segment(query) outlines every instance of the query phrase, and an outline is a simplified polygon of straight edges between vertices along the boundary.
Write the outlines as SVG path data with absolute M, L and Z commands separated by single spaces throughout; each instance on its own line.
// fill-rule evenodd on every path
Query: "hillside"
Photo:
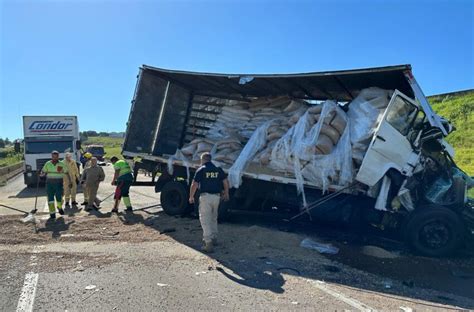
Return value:
M 458 166 L 471 176 L 474 175 L 474 90 L 456 93 L 452 94 L 428 97 L 428 99 L 436 112 L 440 115 L 450 120 L 455 125 L 456 130 L 447 137 L 447 141 L 455 148 L 455 160 Z

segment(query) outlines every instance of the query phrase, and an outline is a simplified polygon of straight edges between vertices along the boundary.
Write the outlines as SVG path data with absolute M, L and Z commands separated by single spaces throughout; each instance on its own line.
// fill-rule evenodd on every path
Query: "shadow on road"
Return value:
M 223 264 L 215 269 L 233 282 L 256 289 L 264 289 L 277 293 L 284 293 L 285 278 L 281 274 L 300 276 L 313 280 L 320 280 L 343 285 L 363 291 L 383 293 L 390 297 L 401 296 L 440 304 L 455 305 L 468 309 L 474 308 L 474 289 L 471 287 L 474 279 L 452 275 L 451 270 L 457 268 L 459 263 L 472 265 L 472 259 L 462 257 L 447 259 L 435 259 L 413 256 L 403 249 L 403 245 L 381 237 L 375 237 L 369 233 L 360 233 L 348 232 L 309 223 L 291 228 L 282 228 L 279 220 L 235 215 L 229 222 L 228 226 L 219 226 L 219 235 L 220 245 L 208 256 Z M 160 212 L 147 218 L 140 214 L 124 214 L 120 217 L 125 224 L 133 224 L 142 223 L 162 233 L 166 233 L 176 241 L 200 252 L 202 233 L 198 220 L 187 217 L 172 217 Z M 340 248 L 338 255 L 323 256 L 314 251 L 298 247 L 301 239 L 308 236 L 321 238 Z M 399 258 L 391 259 L 380 259 L 361 254 L 361 247 L 370 244 L 386 248 L 391 245 L 401 249 Z M 374 274 L 379 278 L 369 278 L 363 274 L 353 274 L 354 270 L 347 270 L 348 266 Z M 440 295 L 430 291 L 419 291 L 422 289 L 431 289 L 454 295 Z M 469 303 L 458 302 L 456 296 L 464 296 Z M 431 304 L 426 304 L 427 309 L 432 308 Z
M 60 237 L 61 236 L 61 232 L 65 232 L 68 231 L 71 224 L 75 223 L 74 219 L 66 223 L 64 219 L 65 218 L 60 217 L 56 219 L 48 219 L 45 224 L 45 227 L 38 229 L 38 232 L 51 232 L 51 236 L 56 239 Z

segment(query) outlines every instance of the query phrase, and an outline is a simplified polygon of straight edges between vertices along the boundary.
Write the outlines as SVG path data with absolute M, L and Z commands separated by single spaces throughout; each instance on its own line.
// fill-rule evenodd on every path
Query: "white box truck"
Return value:
M 51 152 L 56 149 L 60 154 L 60 158 L 63 159 L 66 152 L 72 152 L 74 160 L 79 161 L 81 146 L 77 116 L 23 116 L 24 142 L 24 180 L 26 185 L 31 186 L 35 186 L 38 180 L 38 173 L 44 165 L 51 157 Z
M 240 210 L 298 216 L 306 215 L 325 222 L 340 222 L 350 227 L 366 224 L 388 230 L 395 230 L 419 253 L 430 256 L 446 255 L 461 247 L 474 233 L 474 204 L 468 199 L 466 188 L 472 185 L 472 180 L 458 168 L 453 160 L 454 151 L 444 139 L 453 129 L 449 122 L 434 112 L 413 75 L 410 65 L 313 73 L 256 75 L 199 73 L 162 69 L 144 65 L 140 70 L 131 108 L 122 154 L 129 159 L 142 159 L 133 166 L 136 172 L 142 168 L 159 175 L 154 191 L 160 192 L 163 211 L 171 215 L 185 214 L 194 208 L 188 205 L 189 184 L 199 164 L 199 153 L 210 150 L 214 160 L 228 173 L 231 186 L 230 201 L 221 203 L 218 216 L 223 217 L 230 211 Z

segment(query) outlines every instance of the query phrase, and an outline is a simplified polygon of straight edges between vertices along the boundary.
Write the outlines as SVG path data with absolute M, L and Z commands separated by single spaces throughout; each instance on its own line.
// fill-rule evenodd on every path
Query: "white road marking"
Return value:
M 33 306 L 36 292 L 36 288 L 38 280 L 39 274 L 31 272 L 25 275 L 24 285 L 23 286 L 18 303 L 16 311 L 19 312 L 28 312 L 33 311 Z
M 360 311 L 368 312 L 372 311 L 376 311 L 377 310 L 367 305 L 349 297 L 328 287 L 326 283 L 322 281 L 316 280 L 318 281 L 307 280 L 313 285 L 320 290 L 347 304 L 356 309 Z

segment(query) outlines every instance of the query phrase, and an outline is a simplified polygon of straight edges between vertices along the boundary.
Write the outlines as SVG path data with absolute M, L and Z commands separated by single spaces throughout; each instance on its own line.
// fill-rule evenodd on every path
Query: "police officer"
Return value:
M 201 156 L 201 167 L 196 171 L 190 190 L 189 203 L 194 204 L 194 197 L 198 187 L 200 191 L 199 202 L 199 217 L 202 229 L 203 229 L 203 245 L 202 250 L 208 253 L 213 252 L 213 247 L 217 242 L 217 235 L 218 231 L 217 227 L 218 209 L 221 200 L 221 196 L 224 201 L 229 200 L 229 184 L 226 176 L 222 169 L 213 165 L 210 153 L 203 153 Z
M 46 186 L 50 219 L 56 219 L 55 208 L 55 198 L 56 200 L 57 207 L 59 214 L 64 215 L 64 211 L 62 208 L 63 186 L 63 180 L 66 179 L 70 187 L 72 186 L 72 182 L 68 173 L 68 168 L 66 164 L 59 160 L 59 152 L 54 150 L 51 154 L 52 159 L 50 161 L 46 162 L 42 169 L 41 173 L 41 177 L 46 176 Z

